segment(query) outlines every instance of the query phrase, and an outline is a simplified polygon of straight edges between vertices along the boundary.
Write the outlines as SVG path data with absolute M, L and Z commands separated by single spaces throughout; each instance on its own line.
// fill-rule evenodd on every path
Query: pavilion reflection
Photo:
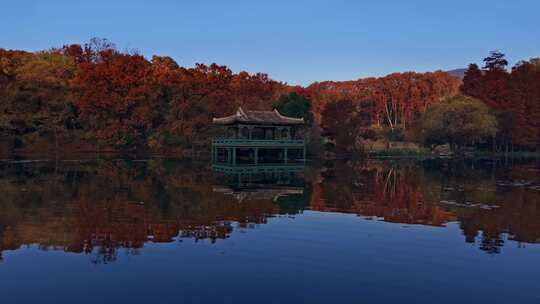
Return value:
M 239 201 L 254 199 L 269 199 L 275 202 L 281 197 L 304 194 L 305 182 L 303 175 L 305 168 L 304 164 L 270 164 L 248 165 L 221 165 L 215 164 L 211 167 L 218 177 L 220 184 L 214 187 L 214 191 L 232 195 Z
M 305 175 L 306 167 L 303 163 L 291 163 L 287 164 L 273 163 L 250 165 L 232 165 L 214 164 L 212 167 L 215 177 L 215 181 L 213 191 L 217 193 L 221 193 L 228 197 L 232 197 L 236 202 L 243 203 L 245 202 L 259 204 L 263 202 L 268 203 L 272 203 L 275 207 L 274 214 L 267 214 L 267 217 L 286 214 L 290 215 L 300 213 L 309 207 L 311 196 L 311 182 L 307 180 Z

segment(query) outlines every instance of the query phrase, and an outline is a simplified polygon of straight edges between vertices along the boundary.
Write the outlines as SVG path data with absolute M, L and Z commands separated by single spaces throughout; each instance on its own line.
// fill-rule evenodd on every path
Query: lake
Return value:
M 0 289 L 3 303 L 342 303 L 540 303 L 540 165 L 534 161 L 509 162 L 393 161 L 334 162 L 305 166 L 301 164 L 230 167 L 165 159 L 133 160 L 110 159 L 106 160 L 83 160 L 1 161 L 0 166 Z

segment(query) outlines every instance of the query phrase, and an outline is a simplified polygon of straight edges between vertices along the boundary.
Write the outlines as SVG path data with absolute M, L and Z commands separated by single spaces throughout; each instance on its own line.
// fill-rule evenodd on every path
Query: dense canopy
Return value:
M 137 53 L 119 51 L 111 42 L 103 39 L 94 39 L 82 45 L 74 44 L 39 52 L 30 52 L 0 49 L 0 147 L 11 149 L 97 150 L 106 149 L 182 149 L 205 148 L 212 133 L 212 118 L 230 115 L 240 107 L 247 112 L 267 111 L 280 119 L 287 116 L 303 119 L 307 126 L 311 143 L 323 143 L 322 134 L 332 141 L 337 139 L 349 152 L 364 138 L 413 141 L 420 142 L 422 116 L 443 109 L 435 106 L 461 92 L 482 101 L 497 118 L 497 133 L 493 140 L 495 148 L 512 145 L 530 149 L 538 147 L 540 142 L 540 65 L 538 59 L 518 63 L 509 73 L 506 69 L 507 62 L 502 53 L 494 52 L 488 56 L 482 69 L 472 63 L 461 82 L 457 77 L 441 71 L 422 73 L 411 72 L 395 73 L 382 77 L 337 82 L 327 81 L 313 84 L 305 88 L 273 80 L 265 74 L 242 72 L 235 73 L 225 66 L 215 64 L 183 67 L 168 56 L 153 56 L 150 60 Z M 491 133 L 491 128 L 486 126 L 484 133 Z

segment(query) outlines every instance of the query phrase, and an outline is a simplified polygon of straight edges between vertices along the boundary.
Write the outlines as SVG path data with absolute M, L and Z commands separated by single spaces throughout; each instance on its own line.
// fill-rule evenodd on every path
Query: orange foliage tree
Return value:
M 458 93 L 459 80 L 445 72 L 438 71 L 431 73 L 417 73 L 413 72 L 401 73 L 395 73 L 379 78 L 370 78 L 353 81 L 315 83 L 307 88 L 314 103 L 315 112 L 320 114 L 315 117 L 321 119 L 320 113 L 328 103 L 339 100 L 347 99 L 360 106 L 371 106 L 371 119 L 375 124 L 387 126 L 393 129 L 398 128 L 406 128 L 416 115 L 425 112 L 428 106 L 441 101 Z

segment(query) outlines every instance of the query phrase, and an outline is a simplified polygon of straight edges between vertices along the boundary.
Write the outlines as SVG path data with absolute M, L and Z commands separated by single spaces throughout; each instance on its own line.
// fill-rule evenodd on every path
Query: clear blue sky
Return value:
M 345 80 L 409 70 L 424 71 L 465 67 L 468 63 L 480 61 L 490 50 L 499 49 L 506 53 L 511 63 L 521 59 L 540 56 L 540 0 L 454 0 L 450 1 L 426 0 L 380 0 L 376 1 L 316 0 L 303 1 L 245 0 L 128 1 L 98 0 L 89 1 L 19 0 L 0 0 L 0 48 L 38 50 L 70 43 L 82 43 L 93 37 L 108 38 L 121 49 L 136 49 L 148 57 L 154 54 L 171 56 L 184 66 L 192 66 L 195 62 L 225 64 L 235 71 L 266 72 L 274 79 L 303 85 L 322 80 Z

